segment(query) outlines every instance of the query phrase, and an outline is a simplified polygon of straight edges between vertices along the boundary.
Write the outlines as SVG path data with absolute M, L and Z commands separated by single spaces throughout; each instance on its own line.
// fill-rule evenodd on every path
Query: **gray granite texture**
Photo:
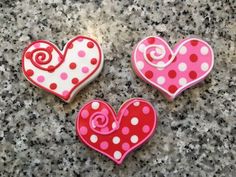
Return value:
M 236 81 L 236 0 L 171 0 L 155 1 L 147 0 L 143 1 L 87 0 L 80 1 L 58 0 L 0 0 L 0 129 L 0 176 L 57 176 L 87 176 L 133 176 L 186 177 L 194 176 L 211 177 L 232 177 L 236 176 Z M 23 50 L 30 42 L 40 39 L 50 40 L 62 48 L 67 40 L 79 34 L 94 37 L 100 42 L 104 52 L 105 60 L 105 66 L 99 77 L 80 92 L 72 103 L 66 104 L 56 97 L 30 84 L 24 77 L 21 71 L 21 55 Z M 159 117 L 159 126 L 151 140 L 139 149 L 128 156 L 122 165 L 118 166 L 106 157 L 88 148 L 77 139 L 75 133 L 75 115 L 84 103 L 96 97 L 107 101 L 117 110 L 124 101 L 133 97 L 142 97 L 150 101 L 158 111 Z M 139 40 L 150 35 L 159 35 L 166 39 L 172 46 L 178 41 L 188 36 L 195 35 L 207 41 L 212 45 L 215 55 L 215 62 L 214 69 L 204 82 L 184 92 L 173 102 L 169 102 L 156 90 L 139 79 L 132 70 L 130 61 L 132 48 Z

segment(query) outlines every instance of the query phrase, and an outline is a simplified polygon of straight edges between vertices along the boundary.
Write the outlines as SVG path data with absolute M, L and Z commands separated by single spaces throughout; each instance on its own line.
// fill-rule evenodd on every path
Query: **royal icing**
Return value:
M 132 63 L 134 70 L 138 76 L 148 83 L 161 91 L 165 95 L 167 99 L 172 100 L 179 94 L 184 91 L 184 90 L 201 81 L 209 74 L 213 67 L 214 61 L 214 56 L 212 48 L 205 41 L 195 38 L 188 38 L 176 44 L 173 51 L 169 46 L 162 38 L 158 37 L 147 37 L 138 43 L 134 50 L 132 54 Z
M 47 41 L 41 40 L 36 41 L 30 44 L 24 51 L 22 58 L 22 66 L 23 72 L 26 78 L 33 84 L 57 96 L 67 102 L 70 102 L 77 93 L 81 89 L 95 78 L 100 72 L 102 68 L 103 64 L 103 56 L 101 48 L 97 42 L 93 39 L 83 36 L 77 36 L 68 42 L 62 51 L 61 51 L 53 44 Z
M 94 100 L 89 102 L 82 107 L 77 116 L 76 127 L 77 134 L 82 141 L 87 145 L 93 149 L 105 155 L 111 159 L 118 164 L 121 164 L 128 153 L 135 149 L 139 146 L 146 142 L 151 136 L 154 132 L 157 124 L 157 116 L 155 110 L 151 104 L 145 100 L 140 98 L 134 98 L 127 101 L 123 104 L 119 110 L 118 114 L 116 114 L 112 107 L 105 102 L 100 100 Z

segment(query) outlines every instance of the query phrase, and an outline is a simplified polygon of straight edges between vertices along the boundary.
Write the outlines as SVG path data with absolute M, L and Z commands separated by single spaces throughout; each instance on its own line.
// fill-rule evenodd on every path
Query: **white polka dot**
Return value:
M 161 85 L 165 83 L 165 77 L 161 76 L 157 78 L 157 82 L 160 86 Z
M 132 104 L 137 107 L 138 106 L 140 105 L 140 102 L 137 101 Z
M 180 54 L 183 55 L 187 53 L 187 48 L 184 46 L 182 46 L 179 51 Z
M 115 129 L 117 125 L 116 126 L 116 122 L 113 122 L 112 124 L 112 128 Z
M 205 62 L 201 64 L 201 67 L 202 71 L 207 71 L 209 67 L 208 63 L 205 63 Z
M 182 78 L 179 79 L 179 85 L 181 85 L 181 86 L 186 84 L 187 82 L 187 80 L 186 79 L 182 77 Z
M 163 70 L 165 68 L 161 66 L 164 66 L 166 64 L 162 61 L 161 61 L 157 63 L 157 67 L 158 65 L 157 69 L 159 70 Z
M 137 125 L 139 121 L 137 117 L 133 117 L 131 120 L 131 124 L 133 125 Z
M 146 47 L 144 44 L 140 44 L 138 50 L 139 48 L 139 51 L 143 53 Z
M 206 46 L 202 46 L 204 47 L 201 47 L 200 51 L 202 55 L 207 55 L 209 50 Z
M 115 151 L 113 155 L 116 160 L 119 160 L 120 159 L 122 154 L 121 153 L 120 151 Z
M 132 138 L 130 139 L 132 143 L 137 143 L 138 141 L 138 136 L 134 135 L 130 137 Z
M 121 139 L 117 136 L 115 136 L 115 138 L 114 136 L 112 140 L 114 144 L 119 144 L 120 140 Z
M 179 71 L 185 71 L 187 69 L 187 65 L 186 64 L 182 62 L 182 64 L 181 62 L 178 66 Z
M 138 61 L 136 64 L 138 69 L 141 70 L 143 69 L 144 65 L 145 64 L 141 61 Z
M 98 140 L 97 136 L 95 135 L 91 135 L 90 140 L 92 143 L 96 143 Z
M 97 102 L 93 102 L 91 106 L 93 110 L 97 110 L 99 108 L 100 104 Z

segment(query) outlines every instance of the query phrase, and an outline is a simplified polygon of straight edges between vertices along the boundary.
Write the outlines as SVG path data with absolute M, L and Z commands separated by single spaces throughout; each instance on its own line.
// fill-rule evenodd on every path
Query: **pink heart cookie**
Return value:
M 68 42 L 62 52 L 53 44 L 47 41 L 41 40 L 36 41 L 30 44 L 24 51 L 22 58 L 22 66 L 23 72 L 26 78 L 33 84 L 57 96 L 67 102 L 70 102 L 77 93 L 81 89 L 87 84 L 93 80 L 100 72 L 102 68 L 103 64 L 103 56 L 101 48 L 98 43 L 94 40 L 90 38 L 83 36 L 78 36 Z
M 166 42 L 162 38 L 158 37 L 147 37 L 138 43 L 134 50 L 132 54 L 132 63 L 134 70 L 138 76 L 151 85 L 158 89 L 164 94 L 167 99 L 172 100 L 178 95 L 186 89 L 190 87 L 203 80 L 209 74 L 213 67 L 214 61 L 214 56 L 212 48 L 205 41 L 195 38 L 188 38 L 179 42 L 179 43 L 175 45 L 173 51 Z
M 82 141 L 87 145 L 93 149 L 105 155 L 111 159 L 118 164 L 121 164 L 124 159 L 128 154 L 139 146 L 146 142 L 151 136 L 154 132 L 156 127 L 157 121 L 157 116 L 154 108 L 150 103 L 143 99 L 138 98 L 134 98 L 125 102 L 121 107 L 117 115 L 110 105 L 103 101 L 98 100 L 94 100 L 89 102 L 83 106 L 77 116 L 76 127 L 77 134 Z

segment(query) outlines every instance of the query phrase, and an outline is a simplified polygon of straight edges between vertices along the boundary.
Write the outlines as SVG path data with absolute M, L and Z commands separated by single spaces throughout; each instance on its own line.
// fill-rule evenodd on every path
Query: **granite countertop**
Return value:
M 0 88 L 0 176 L 87 176 L 152 176 L 167 177 L 210 176 L 233 177 L 236 173 L 236 108 L 236 14 L 236 1 L 232 0 L 211 1 L 203 0 L 196 0 L 188 1 L 182 0 L 146 1 L 98 0 L 94 1 L 82 0 L 40 0 L 36 1 L 24 0 L 15 1 L 1 0 L 0 5 L 0 74 L 1 81 Z M 78 34 L 89 36 L 98 40 L 103 49 L 105 60 L 105 66 L 99 77 L 80 92 L 72 103 L 66 104 L 56 97 L 30 84 L 24 77 L 21 71 L 21 57 L 23 49 L 32 41 L 40 39 L 50 40 L 62 48 L 67 41 Z M 122 165 L 118 166 L 106 157 L 88 148 L 75 137 L 75 118 L 76 114 L 83 104 L 91 99 L 98 98 L 107 101 L 117 110 L 124 101 L 133 97 L 142 97 L 150 101 L 158 111 L 159 117 L 159 126 L 151 140 L 146 144 L 128 156 Z M 173 102 L 169 102 L 155 89 L 145 83 L 135 75 L 131 67 L 130 59 L 133 46 L 141 39 L 151 35 L 159 35 L 167 40 L 172 46 L 178 41 L 188 36 L 195 35 L 210 43 L 215 52 L 215 62 L 214 69 L 204 82 L 184 92 Z

